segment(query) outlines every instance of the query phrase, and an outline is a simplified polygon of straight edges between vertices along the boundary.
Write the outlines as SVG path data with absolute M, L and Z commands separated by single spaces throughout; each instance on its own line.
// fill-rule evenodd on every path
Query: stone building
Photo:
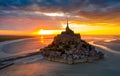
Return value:
M 61 61 L 61 59 L 65 60 L 63 59 L 69 60 L 73 59 L 73 60 L 78 59 L 82 59 L 86 58 L 95 57 L 92 59 L 97 58 L 103 58 L 104 54 L 101 52 L 96 51 L 94 46 L 91 45 L 85 41 L 81 39 L 81 38 L 80 34 L 75 34 L 74 31 L 72 31 L 69 27 L 68 20 L 67 23 L 66 30 L 62 32 L 54 38 L 53 42 L 46 47 L 41 49 L 42 52 L 45 57 L 50 58 L 54 58 L 53 61 L 55 58 L 55 61 L 57 57 L 58 61 L 60 59 Z M 70 62 L 74 63 L 72 61 Z M 86 62 L 86 59 L 85 60 Z

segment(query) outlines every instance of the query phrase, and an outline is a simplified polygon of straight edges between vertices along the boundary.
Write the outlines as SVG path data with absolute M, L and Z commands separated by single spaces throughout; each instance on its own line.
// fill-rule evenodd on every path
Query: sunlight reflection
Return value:
M 48 75 L 53 76 L 53 73 L 51 73 L 55 70 L 58 70 L 56 69 L 61 67 L 56 64 L 51 63 L 53 64 L 51 64 L 49 61 L 49 63 L 44 61 L 41 62 L 38 62 L 26 64 L 19 65 L 15 65 L 6 69 L 4 69 L 1 71 L 0 72 L 0 76 L 50 76 Z
M 40 38 L 40 42 L 43 43 L 44 43 L 44 37 L 42 35 Z
M 110 42 L 115 40 L 117 39 L 107 39 L 109 40 L 104 40 L 104 42 Z
M 42 45 L 46 46 L 52 42 L 53 40 L 53 36 L 51 39 L 50 35 L 42 35 L 38 38 L 36 39 L 38 39 L 41 44 L 42 42 Z

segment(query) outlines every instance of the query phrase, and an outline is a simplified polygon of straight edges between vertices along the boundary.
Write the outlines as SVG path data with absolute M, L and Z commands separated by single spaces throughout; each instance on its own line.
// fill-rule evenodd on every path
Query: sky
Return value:
M 64 30 L 66 26 L 66 21 L 68 17 L 69 23 L 69 27 L 77 33 L 93 35 L 120 35 L 120 0 L 0 0 L 0 34 L 5 35 L 13 35 L 13 34 L 17 35 L 26 34 L 24 35 L 31 34 L 57 34 Z

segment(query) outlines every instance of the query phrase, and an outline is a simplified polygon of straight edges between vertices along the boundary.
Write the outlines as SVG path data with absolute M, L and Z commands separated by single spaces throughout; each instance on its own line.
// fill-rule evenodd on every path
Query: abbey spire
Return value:
M 70 30 L 68 21 L 68 17 L 67 19 L 67 22 L 66 31 Z
M 66 29 L 66 33 L 73 34 L 75 33 L 69 28 L 69 24 L 68 19 L 67 17 L 67 24 Z

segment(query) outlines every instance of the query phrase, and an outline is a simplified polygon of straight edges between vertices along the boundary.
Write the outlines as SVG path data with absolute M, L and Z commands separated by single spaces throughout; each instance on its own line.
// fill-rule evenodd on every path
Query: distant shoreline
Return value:
M 30 38 L 34 38 L 36 36 L 22 36 L 10 35 L 0 35 L 0 42 L 8 41 L 13 40 L 21 39 Z

